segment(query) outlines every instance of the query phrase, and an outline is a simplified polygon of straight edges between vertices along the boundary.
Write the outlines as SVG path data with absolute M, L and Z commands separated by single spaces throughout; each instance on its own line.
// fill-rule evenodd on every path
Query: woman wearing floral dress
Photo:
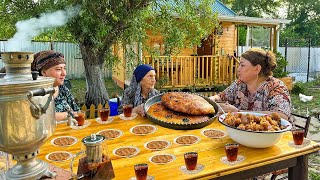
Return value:
M 216 101 L 226 101 L 220 106 L 227 112 L 233 112 L 242 110 L 249 111 L 259 111 L 265 113 L 276 112 L 283 118 L 288 119 L 291 112 L 291 101 L 288 89 L 282 81 L 273 77 L 272 76 L 272 72 L 276 66 L 276 60 L 273 52 L 264 50 L 259 48 L 252 48 L 241 55 L 240 64 L 237 71 L 238 73 L 238 79 L 222 92 L 210 98 Z

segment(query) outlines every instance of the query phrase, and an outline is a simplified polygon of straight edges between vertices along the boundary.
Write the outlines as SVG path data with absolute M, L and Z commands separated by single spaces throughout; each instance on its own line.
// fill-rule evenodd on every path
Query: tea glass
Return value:
M 226 156 L 228 161 L 236 161 L 238 156 L 238 152 L 239 144 L 235 143 L 229 143 L 231 144 L 226 144 L 225 147 Z
M 292 129 L 292 133 L 293 139 L 295 145 L 301 145 L 303 143 L 304 137 L 304 133 L 305 133 L 304 129 Z
M 86 117 L 85 111 L 80 110 L 80 111 L 77 112 L 74 116 L 75 119 L 77 120 L 78 126 L 83 126 L 85 121 Z
M 135 173 L 136 177 L 136 180 L 145 180 L 147 179 L 148 169 L 148 164 L 137 164 L 135 165 L 134 166 Z
M 188 170 L 195 170 L 197 165 L 198 155 L 198 153 L 196 152 L 188 152 L 184 154 L 184 158 L 187 171 Z
M 123 111 L 124 117 L 131 117 L 132 113 L 133 105 L 131 104 L 127 104 L 123 105 Z
M 110 114 L 110 109 L 108 108 L 101 108 L 103 109 L 99 109 L 99 113 L 101 121 L 107 121 Z

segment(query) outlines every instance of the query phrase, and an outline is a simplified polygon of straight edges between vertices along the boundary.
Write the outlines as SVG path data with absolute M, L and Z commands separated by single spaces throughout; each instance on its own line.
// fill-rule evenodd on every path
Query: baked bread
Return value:
M 147 111 L 149 115 L 158 120 L 168 123 L 181 124 L 181 125 L 190 124 L 196 124 L 209 121 L 210 119 L 211 118 L 207 115 L 190 115 L 177 112 L 171 110 L 164 106 L 162 102 L 158 102 L 153 104 L 152 104 Z
M 201 96 L 194 94 L 179 92 L 171 92 L 163 95 L 161 99 L 162 103 L 168 108 L 174 111 L 175 111 L 192 115 L 201 115 L 214 114 L 215 112 L 214 107 L 203 98 Z

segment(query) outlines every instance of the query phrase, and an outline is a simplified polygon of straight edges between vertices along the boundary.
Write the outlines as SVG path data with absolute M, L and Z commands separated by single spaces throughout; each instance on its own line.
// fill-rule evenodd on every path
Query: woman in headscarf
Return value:
M 156 75 L 155 71 L 151 66 L 144 64 L 137 66 L 133 73 L 133 74 L 129 87 L 125 89 L 123 99 L 123 104 L 132 104 L 134 108 L 133 107 L 133 112 L 140 114 L 141 116 L 145 116 L 145 113 L 143 108 L 143 104 L 150 98 L 160 93 L 155 89 L 154 88 L 156 81 L 155 77 Z
M 63 120 L 67 119 L 68 115 L 68 110 L 75 112 L 80 110 L 68 88 L 63 84 L 67 74 L 66 71 L 66 64 L 64 60 L 64 54 L 50 50 L 49 50 L 39 52 L 34 55 L 34 60 L 31 65 L 31 71 L 38 71 L 40 76 L 43 76 L 55 78 L 53 86 L 56 90 L 54 95 L 55 105 L 55 116 L 56 120 Z

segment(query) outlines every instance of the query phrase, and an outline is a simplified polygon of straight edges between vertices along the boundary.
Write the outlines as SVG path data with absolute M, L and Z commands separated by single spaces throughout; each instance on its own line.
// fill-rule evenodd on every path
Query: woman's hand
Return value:
M 239 109 L 232 105 L 227 102 L 225 103 L 223 103 L 219 104 L 224 111 L 227 112 L 238 112 L 239 110 Z
M 142 104 L 138 106 L 134 108 L 133 107 L 133 112 L 134 112 L 141 115 L 141 116 L 145 116 L 145 112 L 143 106 L 145 105 L 143 104 Z

